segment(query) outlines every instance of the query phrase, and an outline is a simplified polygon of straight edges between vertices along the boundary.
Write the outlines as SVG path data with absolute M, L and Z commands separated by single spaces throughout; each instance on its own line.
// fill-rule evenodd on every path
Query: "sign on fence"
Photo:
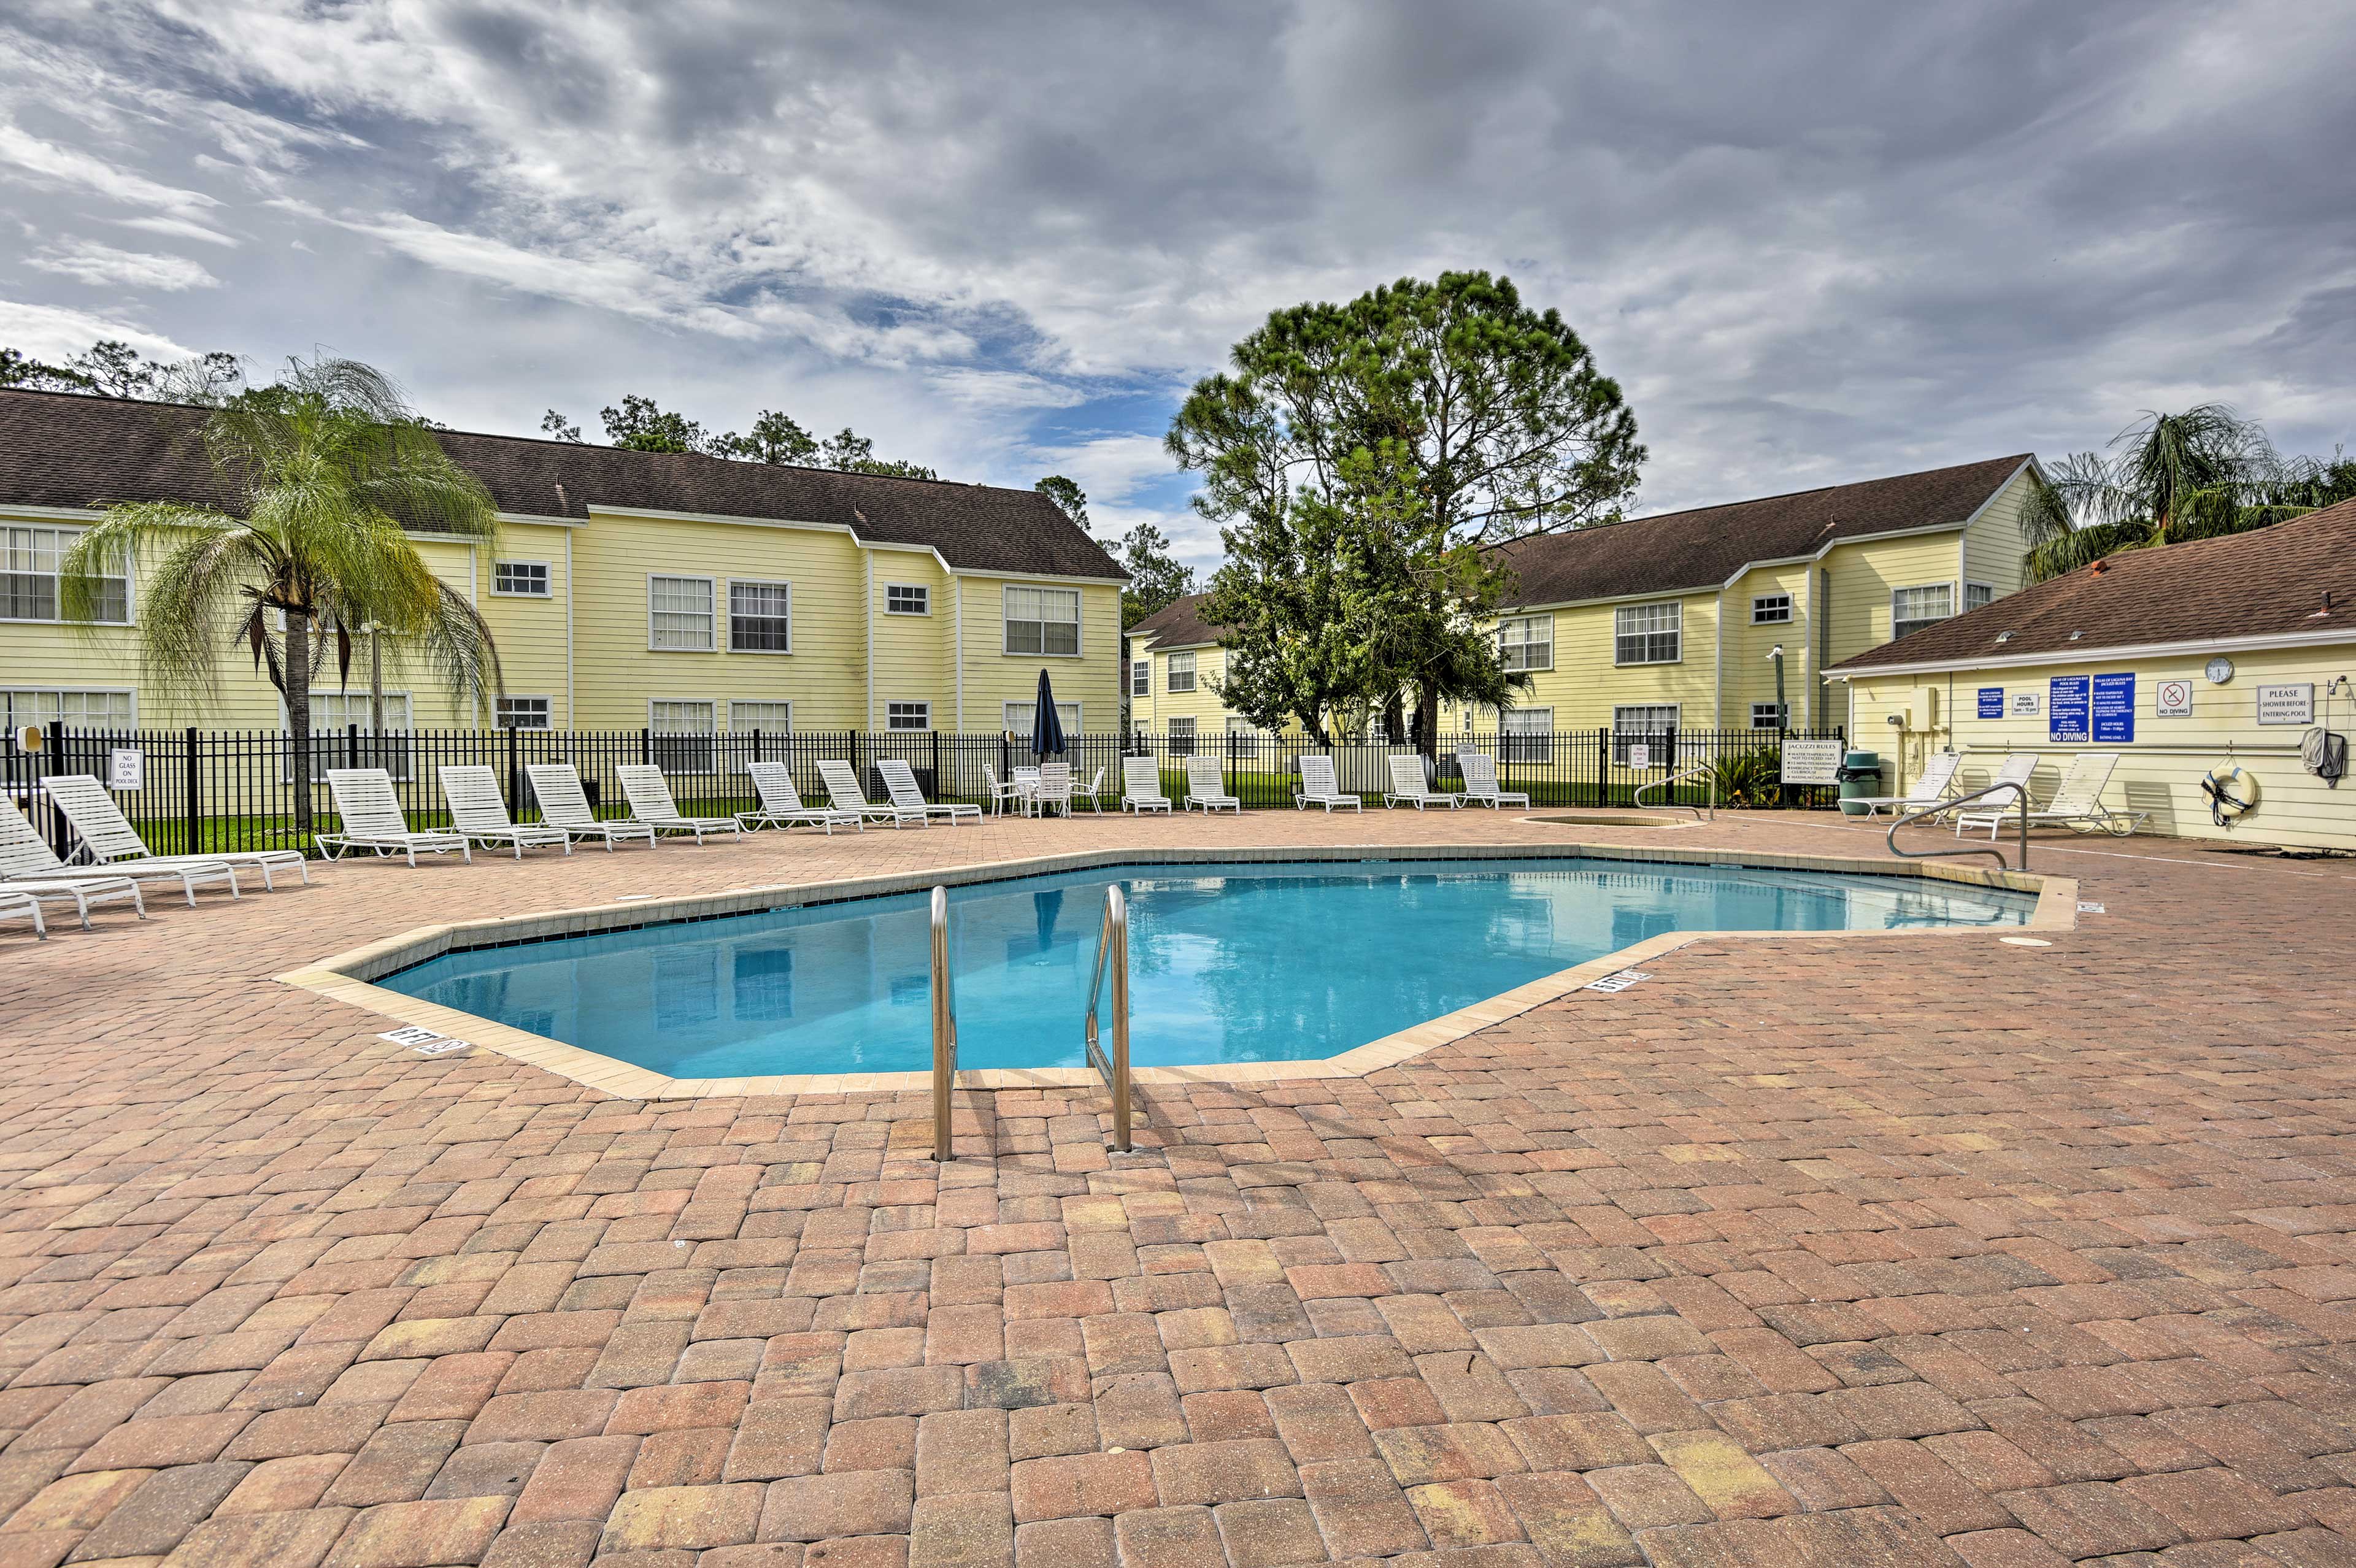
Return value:
M 1626 748 L 1627 765 L 1633 769 L 1647 769 L 1650 765 L 1650 744 L 1644 742 L 1632 742 Z
M 1837 783 L 1844 744 L 1841 740 L 1801 740 L 1786 738 L 1782 745 L 1781 782 L 1786 784 L 1813 785 L 1830 785 Z
M 136 792 L 144 789 L 144 753 L 135 748 L 114 748 L 110 751 L 107 785 L 110 790 L 120 792 Z

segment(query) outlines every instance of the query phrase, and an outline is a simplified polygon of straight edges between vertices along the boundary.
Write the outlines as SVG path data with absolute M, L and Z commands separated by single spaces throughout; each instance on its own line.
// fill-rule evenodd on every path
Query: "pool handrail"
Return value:
M 932 1087 L 935 1160 L 942 1163 L 951 1158 L 951 1099 L 958 1056 L 958 1037 L 949 952 L 947 888 L 936 884 L 930 894 L 930 980 L 933 1044 Z
M 1107 888 L 1105 914 L 1100 928 L 1085 1022 L 1085 1044 L 1088 1060 L 1104 1080 L 1112 1096 L 1113 1146 L 1123 1153 L 1131 1149 L 1132 1106 L 1130 1091 L 1128 918 L 1125 897 L 1119 885 Z M 1099 1008 L 1108 965 L 1111 976 L 1112 1050 L 1108 1059 L 1100 1043 Z
M 1711 819 L 1714 820 L 1715 800 L 1715 770 L 1710 764 L 1701 764 L 1638 787 L 1632 797 L 1636 809 L 1645 809 L 1642 796 L 1647 790 L 1668 788 L 1687 780 L 1699 776 L 1708 776 L 1711 780 Z M 1705 820 L 1700 806 L 1685 805 L 1684 809 L 1693 810 L 1697 821 Z M 1666 805 L 1674 807 L 1679 803 L 1663 802 Z
M 2009 780 L 2002 780 L 1979 789 L 1901 816 L 1892 821 L 1885 838 L 1891 855 L 1906 859 L 1950 858 L 1968 854 L 1990 854 L 1997 860 L 1999 869 L 2006 869 L 2003 852 L 1992 843 L 1987 847 L 1915 851 L 1903 850 L 1896 843 L 1896 834 L 1900 828 L 1921 820 L 1934 818 L 1963 805 L 2005 791 L 2011 791 L 2019 802 L 2018 859 L 2014 869 L 2025 872 L 2029 869 L 2029 795 L 2025 784 Z

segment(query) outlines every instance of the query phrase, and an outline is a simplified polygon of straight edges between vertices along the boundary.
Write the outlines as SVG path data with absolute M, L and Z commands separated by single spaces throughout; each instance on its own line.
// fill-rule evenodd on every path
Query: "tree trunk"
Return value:
M 291 752 L 289 773 L 293 795 L 294 823 L 299 848 L 307 848 L 313 827 L 311 763 L 309 616 L 306 611 L 290 607 L 284 613 L 284 695 L 287 709 Z
M 1437 688 L 1428 683 L 1418 687 L 1417 742 L 1419 751 L 1426 758 L 1436 760 L 1438 755 L 1439 710 L 1440 701 Z
M 1403 699 L 1399 693 L 1394 692 L 1387 699 L 1383 711 L 1384 740 L 1390 744 L 1399 744 L 1408 738 Z

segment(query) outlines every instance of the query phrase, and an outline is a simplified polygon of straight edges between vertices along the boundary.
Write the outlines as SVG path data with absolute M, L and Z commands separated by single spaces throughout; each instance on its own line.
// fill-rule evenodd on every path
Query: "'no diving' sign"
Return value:
M 2163 679 L 2154 684 L 2156 717 L 2192 717 L 2192 682 L 2185 679 Z

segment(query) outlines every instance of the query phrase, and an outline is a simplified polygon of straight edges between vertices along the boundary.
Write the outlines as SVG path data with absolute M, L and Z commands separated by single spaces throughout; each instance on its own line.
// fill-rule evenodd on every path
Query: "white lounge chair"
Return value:
M 304 884 L 308 882 L 308 858 L 294 849 L 226 850 L 193 855 L 155 857 L 123 814 L 102 782 L 92 775 L 53 775 L 42 781 L 44 790 L 71 825 L 80 842 L 97 866 L 128 869 L 134 864 L 164 868 L 187 862 L 220 863 L 259 870 L 266 889 L 274 891 L 274 871 L 289 868 L 296 869 Z
M 691 835 L 700 848 L 707 837 L 724 834 L 741 839 L 744 829 L 735 817 L 689 817 L 680 812 L 666 778 L 658 765 L 645 763 L 617 765 L 616 771 L 633 817 L 659 836 L 666 833 Z
M 1358 795 L 1342 791 L 1338 785 L 1333 759 L 1325 754 L 1302 754 L 1297 761 L 1301 786 L 1293 794 L 1297 810 L 1310 804 L 1322 805 L 1329 815 L 1335 806 L 1345 805 L 1355 811 L 1363 811 L 1363 802 Z
M 594 817 L 575 767 L 569 763 L 527 764 L 526 773 L 544 824 L 561 829 L 572 839 L 599 839 L 611 853 L 617 843 L 642 841 L 653 848 L 656 837 L 653 828 L 637 820 L 604 820 Z
M 90 911 L 95 905 L 128 900 L 134 903 L 137 919 L 145 919 L 144 896 L 136 881 L 127 876 L 100 875 L 57 881 L 11 879 L 0 884 L 0 900 L 10 906 L 20 901 L 30 904 L 37 933 L 46 939 L 46 923 L 38 907 L 45 900 L 72 904 L 82 929 L 91 929 Z M 10 911 L 0 906 L 0 914 Z
M 21 916 L 29 918 L 38 939 L 45 941 L 48 935 L 46 923 L 38 901 L 30 894 L 0 890 L 0 918 Z
M 1166 814 L 1172 812 L 1173 803 L 1162 792 L 1159 760 L 1151 755 L 1130 755 L 1122 758 L 1124 792 L 1122 803 L 1124 810 L 1140 813 L 1157 811 Z
M 1895 816 L 1936 807 L 1948 797 L 1961 758 L 1953 751 L 1944 751 L 1932 755 L 1912 788 L 1904 795 L 1869 797 L 1848 797 L 1849 804 L 1864 804 L 1869 807 L 1864 815 L 1869 818 L 1878 816 L 1886 807 Z
M 2117 752 L 2083 752 L 2075 754 L 2047 805 L 2029 812 L 2029 826 L 2066 826 L 2076 830 L 2100 832 L 2118 837 L 2130 836 L 2149 813 L 2137 811 L 2114 812 L 2103 805 L 2100 796 L 2118 762 Z M 1990 837 L 1995 838 L 1999 823 L 1991 825 Z
M 1527 793 L 1504 790 L 1500 787 L 1494 760 L 1485 753 L 1472 750 L 1462 750 L 1456 755 L 1464 786 L 1462 795 L 1467 802 L 1487 805 L 1494 809 L 1515 804 L 1527 810 L 1532 803 Z
M 192 907 L 198 885 L 225 884 L 233 898 L 241 896 L 234 869 L 221 861 L 194 858 L 107 868 L 70 866 L 59 858 L 25 816 L 13 807 L 0 807 L 0 882 L 13 891 L 32 891 L 34 883 L 51 888 L 86 883 L 155 882 L 177 883 Z M 86 907 L 77 901 L 87 923 Z
M 527 847 L 559 847 L 569 857 L 573 838 L 563 828 L 549 825 L 518 825 L 509 816 L 493 767 L 484 764 L 444 764 L 437 769 L 437 779 L 456 831 L 471 842 L 489 848 L 508 845 L 519 861 Z
M 401 808 L 389 773 L 381 767 L 327 770 L 327 779 L 341 825 L 337 834 L 315 834 L 314 841 L 329 859 L 338 859 L 346 851 L 366 848 L 380 857 L 401 852 L 414 868 L 418 853 L 458 853 L 471 864 L 471 847 L 464 835 L 444 831 L 412 831 Z
M 983 767 L 991 816 L 1001 815 L 1010 805 L 1019 811 L 1025 808 L 1027 793 L 1019 779 L 1001 783 L 990 764 L 984 763 Z
M 1107 776 L 1107 769 L 1100 765 L 1096 771 L 1090 783 L 1084 790 L 1076 785 L 1070 797 L 1075 801 L 1086 800 L 1096 815 L 1102 816 L 1102 805 L 1101 797 Z
M 1218 758 L 1201 755 L 1190 755 L 1184 760 L 1187 786 L 1183 805 L 1190 810 L 1198 807 L 1209 814 L 1224 809 L 1240 814 L 1240 798 L 1226 792 L 1222 767 Z
M 979 826 L 982 816 L 981 806 L 969 803 L 926 801 L 907 762 L 888 758 L 876 763 L 892 805 L 900 811 L 918 810 L 928 819 L 934 816 L 946 817 L 953 827 L 961 819 L 969 818 Z M 1066 770 L 1066 787 L 1068 794 L 1068 769 Z
M 869 803 L 849 762 L 840 760 L 821 761 L 818 766 L 833 808 L 866 820 L 888 821 L 895 829 L 911 820 L 920 827 L 926 825 L 927 815 L 920 809 L 904 808 L 895 803 L 880 805 Z
M 760 803 L 759 809 L 737 814 L 737 820 L 751 829 L 771 825 L 788 829 L 797 826 L 819 826 L 830 836 L 836 825 L 846 825 L 858 831 L 864 828 L 857 815 L 808 805 L 802 801 L 788 765 L 779 762 L 755 762 L 746 766 Z
M 1984 827 L 2018 814 L 2020 798 L 2009 793 L 1985 795 L 1955 813 L 1955 836 L 1962 837 L 1967 827 Z M 2040 760 L 2036 752 L 2008 753 L 1985 788 L 1992 788 L 2000 784 L 2019 784 L 2025 793 Z
M 1419 812 L 1426 805 L 1441 805 L 1453 811 L 1462 805 L 1462 798 L 1455 793 L 1433 791 L 1426 779 L 1421 756 L 1393 753 L 1388 760 L 1393 789 L 1382 798 L 1387 810 L 1401 803 L 1413 804 Z

